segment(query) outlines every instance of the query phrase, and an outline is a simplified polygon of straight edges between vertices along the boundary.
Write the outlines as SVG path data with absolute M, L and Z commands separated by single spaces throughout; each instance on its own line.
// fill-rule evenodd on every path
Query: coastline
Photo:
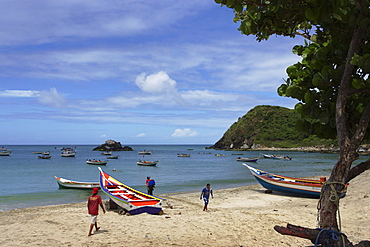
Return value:
M 276 225 L 284 226 L 288 223 L 312 228 L 316 227 L 317 199 L 291 197 L 280 194 L 265 194 L 262 186 L 256 184 L 237 188 L 214 190 L 215 198 L 210 201 L 208 213 L 202 211 L 203 201 L 199 199 L 200 193 L 188 193 L 162 194 L 157 196 L 167 199 L 167 204 L 163 209 L 164 215 L 153 215 L 143 214 L 131 216 L 119 215 L 115 210 L 108 210 L 106 214 L 100 213 L 98 220 L 101 229 L 92 236 L 88 237 L 89 216 L 86 207 L 86 202 L 78 203 L 17 209 L 0 212 L 2 238 L 0 244 L 6 246 L 105 246 L 208 246 L 305 246 L 312 245 L 309 240 L 279 234 L 272 229 Z M 354 244 L 364 240 L 370 240 L 369 234 L 370 230 L 370 189 L 368 185 L 370 174 L 368 170 L 351 181 L 347 194 L 340 202 L 340 210 L 342 230 Z

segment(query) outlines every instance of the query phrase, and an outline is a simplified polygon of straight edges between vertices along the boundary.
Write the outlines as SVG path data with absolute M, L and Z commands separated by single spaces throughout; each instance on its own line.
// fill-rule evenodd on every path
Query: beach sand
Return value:
M 203 201 L 199 199 L 201 188 L 198 193 L 189 193 L 169 195 L 160 195 L 169 202 L 164 209 L 164 215 L 153 215 L 143 214 L 130 216 L 118 214 L 115 210 L 108 210 L 106 214 L 100 213 L 98 220 L 101 229 L 92 236 L 87 237 L 90 221 L 90 217 L 87 213 L 86 203 L 81 203 L 30 208 L 12 210 L 0 213 L 0 246 L 312 246 L 309 240 L 280 235 L 272 228 L 276 225 L 284 226 L 288 223 L 305 227 L 313 228 L 317 227 L 317 199 L 290 197 L 279 194 L 266 194 L 260 184 L 238 188 L 218 190 L 214 191 L 215 198 L 210 200 L 209 211 L 202 211 Z M 340 202 L 340 210 L 342 230 L 354 244 L 364 240 L 370 240 L 370 171 L 367 171 L 350 182 L 347 194 Z

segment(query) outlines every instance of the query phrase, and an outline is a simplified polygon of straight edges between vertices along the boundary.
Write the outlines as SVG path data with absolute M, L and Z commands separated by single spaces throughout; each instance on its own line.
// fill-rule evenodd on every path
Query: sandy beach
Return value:
M 210 201 L 208 212 L 202 211 L 203 201 L 199 199 L 201 188 L 198 193 L 171 194 L 159 195 L 167 200 L 163 215 L 151 215 L 145 214 L 130 216 L 118 214 L 117 210 L 108 210 L 106 214 L 100 213 L 98 220 L 101 229 L 92 236 L 87 237 L 90 217 L 87 213 L 86 203 L 81 203 L 18 209 L 10 211 L 0 212 L 1 246 L 312 246 L 309 240 L 279 234 L 272 228 L 276 225 L 284 226 L 288 223 L 305 227 L 315 228 L 317 224 L 317 199 L 312 199 L 286 196 L 279 194 L 264 194 L 264 188 L 259 185 L 253 185 L 244 187 L 214 191 L 215 198 Z M 354 244 L 364 240 L 370 241 L 370 187 L 368 183 L 370 179 L 370 171 L 366 171 L 351 182 L 346 196 L 340 201 L 340 210 L 342 230 Z

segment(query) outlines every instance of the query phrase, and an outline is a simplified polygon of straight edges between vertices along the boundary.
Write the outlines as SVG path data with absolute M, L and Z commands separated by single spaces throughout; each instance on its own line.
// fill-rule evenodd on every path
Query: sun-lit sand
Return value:
M 168 200 L 163 215 L 152 215 L 144 214 L 131 216 L 121 215 L 114 210 L 108 210 L 106 214 L 100 214 L 98 220 L 101 229 L 92 236 L 88 237 L 89 221 L 90 217 L 87 213 L 86 203 L 82 203 L 19 209 L 0 213 L 0 246 L 312 246 L 309 240 L 279 234 L 272 228 L 276 225 L 284 226 L 288 223 L 313 228 L 317 227 L 317 199 L 300 198 L 274 194 L 265 194 L 263 188 L 258 185 L 214 191 L 215 198 L 210 201 L 208 212 L 202 211 L 203 201 L 199 199 L 200 193 L 189 193 L 169 195 L 160 195 Z M 351 181 L 349 186 L 347 196 L 340 201 L 340 208 L 342 230 L 354 244 L 364 240 L 370 241 L 370 170 Z

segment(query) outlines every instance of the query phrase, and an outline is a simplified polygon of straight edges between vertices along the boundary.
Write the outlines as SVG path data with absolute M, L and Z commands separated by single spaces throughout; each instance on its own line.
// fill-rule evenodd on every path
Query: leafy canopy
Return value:
M 293 37 L 300 35 L 306 39 L 303 45 L 298 45 L 293 48 L 293 52 L 302 58 L 301 62 L 292 65 L 286 69 L 288 77 L 278 89 L 279 96 L 291 97 L 300 101 L 295 107 L 302 117 L 298 124 L 299 129 L 327 138 L 334 138 L 336 134 L 336 104 L 339 90 L 346 66 L 347 57 L 350 47 L 356 46 L 354 56 L 349 57 L 351 69 L 345 93 L 346 121 L 349 136 L 354 135 L 363 114 L 369 101 L 370 91 L 370 45 L 369 41 L 370 33 L 370 0 L 304 0 L 215 0 L 215 2 L 233 9 L 235 13 L 234 22 L 240 22 L 239 30 L 246 35 L 255 35 L 258 41 L 267 40 L 272 34 Z M 353 46 L 355 30 L 359 30 L 359 41 Z

